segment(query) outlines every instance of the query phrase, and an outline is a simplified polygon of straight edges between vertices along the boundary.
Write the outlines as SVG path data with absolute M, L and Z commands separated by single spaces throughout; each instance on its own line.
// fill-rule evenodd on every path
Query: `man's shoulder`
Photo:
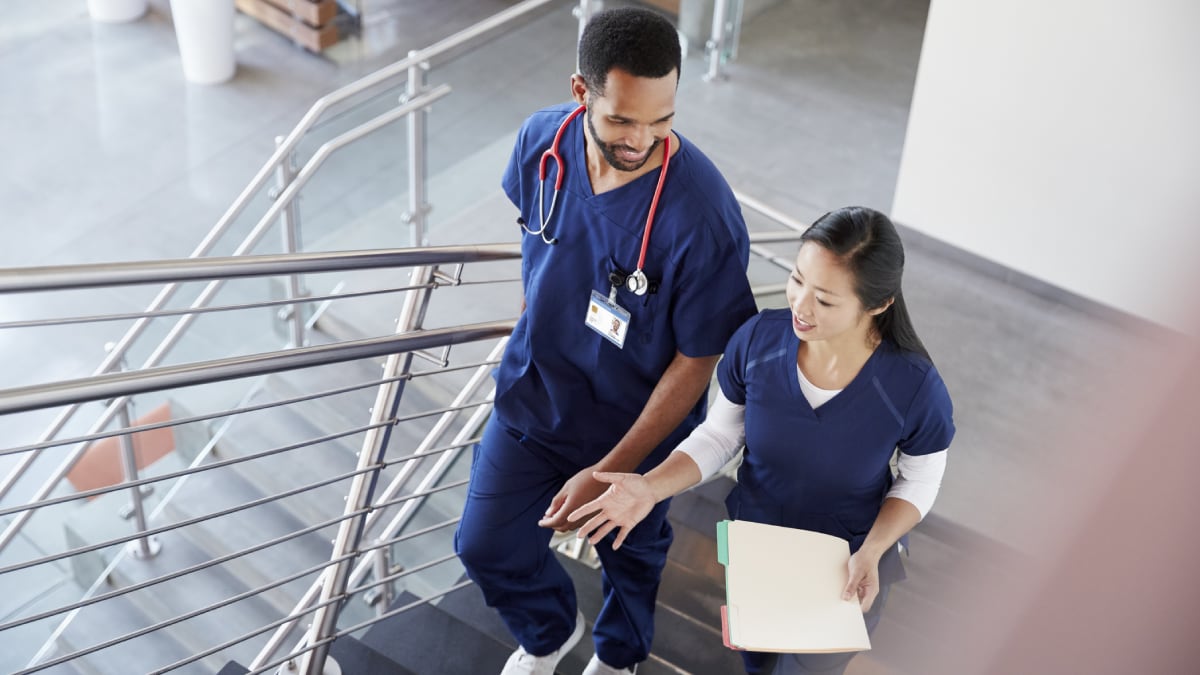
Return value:
M 699 222 L 705 222 L 719 241 L 728 241 L 730 236 L 744 237 L 745 229 L 741 216 L 740 206 L 732 189 L 724 176 L 702 150 L 681 134 L 681 149 L 672 161 L 678 160 L 680 180 L 679 186 L 687 192 L 686 203 L 695 211 Z M 732 219 L 734 227 L 730 227 Z
M 564 102 L 539 109 L 528 116 L 522 126 L 522 132 L 526 134 L 553 134 L 567 116 L 579 106 L 573 102 Z

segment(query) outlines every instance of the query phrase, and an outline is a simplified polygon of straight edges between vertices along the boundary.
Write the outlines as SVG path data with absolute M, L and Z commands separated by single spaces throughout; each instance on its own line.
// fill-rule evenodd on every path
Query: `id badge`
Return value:
M 630 313 L 614 302 L 610 302 L 608 297 L 593 289 L 585 318 L 586 325 L 618 347 L 622 349 L 630 324 Z

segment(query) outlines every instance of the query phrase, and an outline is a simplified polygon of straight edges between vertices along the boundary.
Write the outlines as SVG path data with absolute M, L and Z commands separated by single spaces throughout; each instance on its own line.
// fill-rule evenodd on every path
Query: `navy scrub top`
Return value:
M 735 329 L 756 312 L 746 272 L 750 245 L 740 207 L 728 185 L 706 156 L 680 135 L 680 150 L 672 156 L 653 225 L 644 270 L 658 291 L 640 297 L 621 287 L 615 301 L 632 315 L 623 349 L 617 347 L 584 324 L 592 290 L 608 296 L 610 271 L 632 272 L 637 265 L 646 217 L 660 173 L 656 169 L 617 189 L 594 196 L 585 166 L 585 112 L 572 121 L 559 143 L 566 176 L 546 235 L 560 240 L 549 246 L 537 235 L 524 235 L 522 276 L 526 305 L 497 371 L 496 414 L 504 424 L 588 464 L 606 454 L 633 424 L 677 350 L 692 358 L 720 354 Z M 577 106 L 569 103 L 538 111 L 521 128 L 501 185 L 532 229 L 538 228 L 538 162 L 564 119 Z M 651 456 L 660 459 L 703 418 L 707 397 L 703 397 L 681 426 Z M 555 174 L 549 170 L 545 198 L 548 210 Z
M 727 501 L 731 517 L 827 533 L 848 540 L 853 552 L 861 546 L 893 481 L 888 462 L 896 448 L 912 456 L 947 450 L 955 433 L 950 396 L 935 367 L 921 356 L 900 350 L 885 339 L 847 388 L 814 411 L 800 389 L 796 368 L 800 341 L 793 331 L 790 310 L 766 310 L 747 322 L 733 337 L 716 372 L 723 394 L 732 402 L 745 405 L 745 449 L 737 484 Z

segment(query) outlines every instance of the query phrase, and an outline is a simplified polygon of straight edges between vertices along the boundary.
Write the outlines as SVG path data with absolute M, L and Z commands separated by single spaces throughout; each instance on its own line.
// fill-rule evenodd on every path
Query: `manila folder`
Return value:
M 822 533 L 750 522 L 726 520 L 718 523 L 718 554 L 726 569 L 726 605 L 722 610 L 723 631 L 726 644 L 734 649 L 775 652 L 844 652 L 870 649 L 870 644 L 858 599 L 843 600 L 841 595 L 848 578 L 849 544 L 843 539 Z

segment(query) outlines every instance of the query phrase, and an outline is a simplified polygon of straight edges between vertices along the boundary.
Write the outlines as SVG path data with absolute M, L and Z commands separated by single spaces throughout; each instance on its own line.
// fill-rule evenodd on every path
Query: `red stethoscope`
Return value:
M 558 237 L 547 237 L 547 226 L 553 215 L 564 178 L 563 159 L 559 152 L 559 145 L 561 138 L 571 121 L 586 110 L 586 106 L 581 105 L 569 114 L 559 127 L 553 139 L 551 147 L 542 154 L 539 164 L 539 186 L 538 190 L 539 212 L 539 228 L 535 230 L 530 228 L 522 221 L 521 226 L 527 233 L 539 236 L 545 244 L 551 245 L 558 244 Z M 639 259 L 635 271 L 626 277 L 624 286 L 637 295 L 645 295 L 651 285 L 643 270 L 653 221 L 667 173 L 670 157 L 670 136 L 663 138 L 663 161 L 644 227 Z M 547 165 L 549 160 L 554 160 L 556 174 L 549 212 L 545 212 L 544 191 L 547 175 Z

